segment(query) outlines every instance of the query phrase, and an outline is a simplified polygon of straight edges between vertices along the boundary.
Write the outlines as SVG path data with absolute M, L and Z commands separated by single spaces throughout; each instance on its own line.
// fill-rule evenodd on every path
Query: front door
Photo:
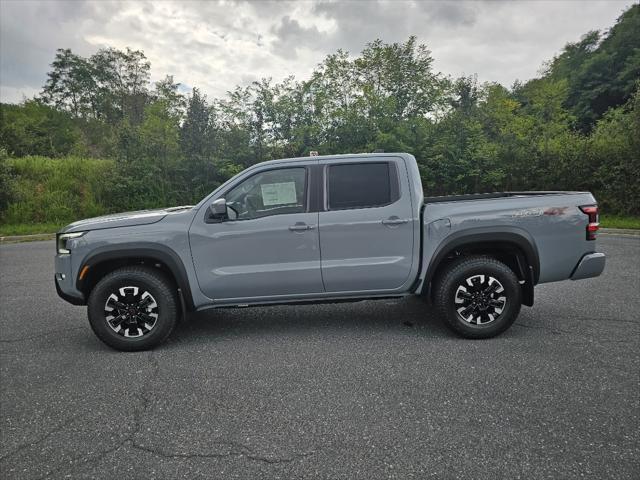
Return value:
M 190 240 L 195 268 L 201 290 L 208 297 L 217 300 L 257 300 L 261 297 L 292 296 L 324 292 L 320 269 L 320 258 L 318 226 L 318 213 L 309 211 L 308 191 L 309 187 L 309 167 L 297 166 L 272 167 L 258 171 L 241 180 L 221 196 L 227 200 L 229 219 L 216 223 L 211 223 L 206 205 L 201 209 L 190 230 Z
M 407 283 L 412 269 L 414 242 L 414 225 L 410 195 L 408 188 L 408 175 L 403 159 L 399 157 L 380 157 L 374 161 L 348 163 L 344 159 L 320 161 L 324 168 L 325 182 L 325 205 L 319 216 L 320 244 L 322 255 L 322 273 L 326 292 L 394 291 Z

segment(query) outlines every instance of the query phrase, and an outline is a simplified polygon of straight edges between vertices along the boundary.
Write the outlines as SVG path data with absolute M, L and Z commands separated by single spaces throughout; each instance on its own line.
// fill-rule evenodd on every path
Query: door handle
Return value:
M 311 230 L 316 227 L 312 225 L 308 225 L 301 222 L 299 222 L 295 224 L 288 227 L 290 231 L 297 232 L 301 232 L 309 230 Z
M 392 226 L 396 226 L 410 222 L 409 221 L 409 219 L 403 219 L 396 216 L 392 216 L 387 219 L 383 220 L 382 219 L 382 224 L 385 225 Z

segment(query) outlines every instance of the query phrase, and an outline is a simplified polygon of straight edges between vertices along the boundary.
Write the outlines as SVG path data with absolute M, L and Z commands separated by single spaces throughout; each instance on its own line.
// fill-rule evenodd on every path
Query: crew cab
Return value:
M 87 305 L 89 321 L 94 333 L 109 346 L 122 350 L 140 350 L 154 347 L 168 338 L 178 319 L 192 311 L 224 307 L 372 299 L 418 295 L 435 304 L 440 316 L 453 331 L 467 338 L 488 338 L 502 333 L 515 321 L 522 305 L 533 306 L 535 284 L 597 277 L 604 269 L 606 255 L 597 252 L 598 206 L 589 192 L 509 192 L 425 198 L 416 159 L 406 152 L 307 157 L 269 161 L 251 166 L 219 187 L 196 205 L 119 214 L 77 221 L 58 232 L 54 282 L 60 297 L 76 305 Z

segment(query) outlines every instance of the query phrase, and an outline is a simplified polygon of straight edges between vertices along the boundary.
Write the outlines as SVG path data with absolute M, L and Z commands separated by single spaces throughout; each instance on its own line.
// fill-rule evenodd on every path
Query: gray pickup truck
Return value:
M 502 333 L 515 321 L 522 305 L 533 306 L 534 284 L 598 276 L 604 270 L 605 254 L 596 252 L 598 209 L 594 198 L 589 192 L 511 192 L 424 198 L 416 158 L 404 153 L 323 156 L 276 160 L 253 165 L 222 185 L 196 205 L 112 215 L 75 222 L 58 232 L 54 282 L 60 297 L 76 305 L 87 305 L 90 325 L 100 340 L 119 350 L 140 350 L 154 347 L 168 338 L 178 319 L 192 311 L 222 307 L 344 301 L 418 295 L 435 304 L 442 319 L 454 331 L 467 338 L 488 338 Z

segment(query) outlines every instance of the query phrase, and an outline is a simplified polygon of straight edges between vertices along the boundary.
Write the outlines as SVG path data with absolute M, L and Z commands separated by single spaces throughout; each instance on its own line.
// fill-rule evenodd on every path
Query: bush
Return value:
M 62 225 L 81 219 L 121 211 L 166 207 L 197 202 L 223 182 L 241 170 L 239 166 L 227 161 L 204 160 L 198 165 L 201 176 L 193 177 L 175 167 L 164 174 L 152 163 L 134 162 L 76 157 L 51 158 L 39 156 L 8 158 L 0 149 L 0 225 L 3 231 L 21 231 L 29 225 Z
M 0 148 L 0 221 L 3 221 L 3 216 L 6 211 L 9 204 L 12 200 L 13 196 L 13 175 L 8 161 L 8 157 L 4 149 Z
M 47 222 L 63 224 L 79 219 L 104 214 L 107 210 L 102 200 L 110 186 L 104 180 L 114 165 L 114 161 L 69 157 L 56 159 L 34 156 L 12 159 L 4 159 L 3 163 L 15 175 L 9 180 L 11 197 L 7 204 L 2 217 L 3 223 L 10 224 L 41 223 Z

